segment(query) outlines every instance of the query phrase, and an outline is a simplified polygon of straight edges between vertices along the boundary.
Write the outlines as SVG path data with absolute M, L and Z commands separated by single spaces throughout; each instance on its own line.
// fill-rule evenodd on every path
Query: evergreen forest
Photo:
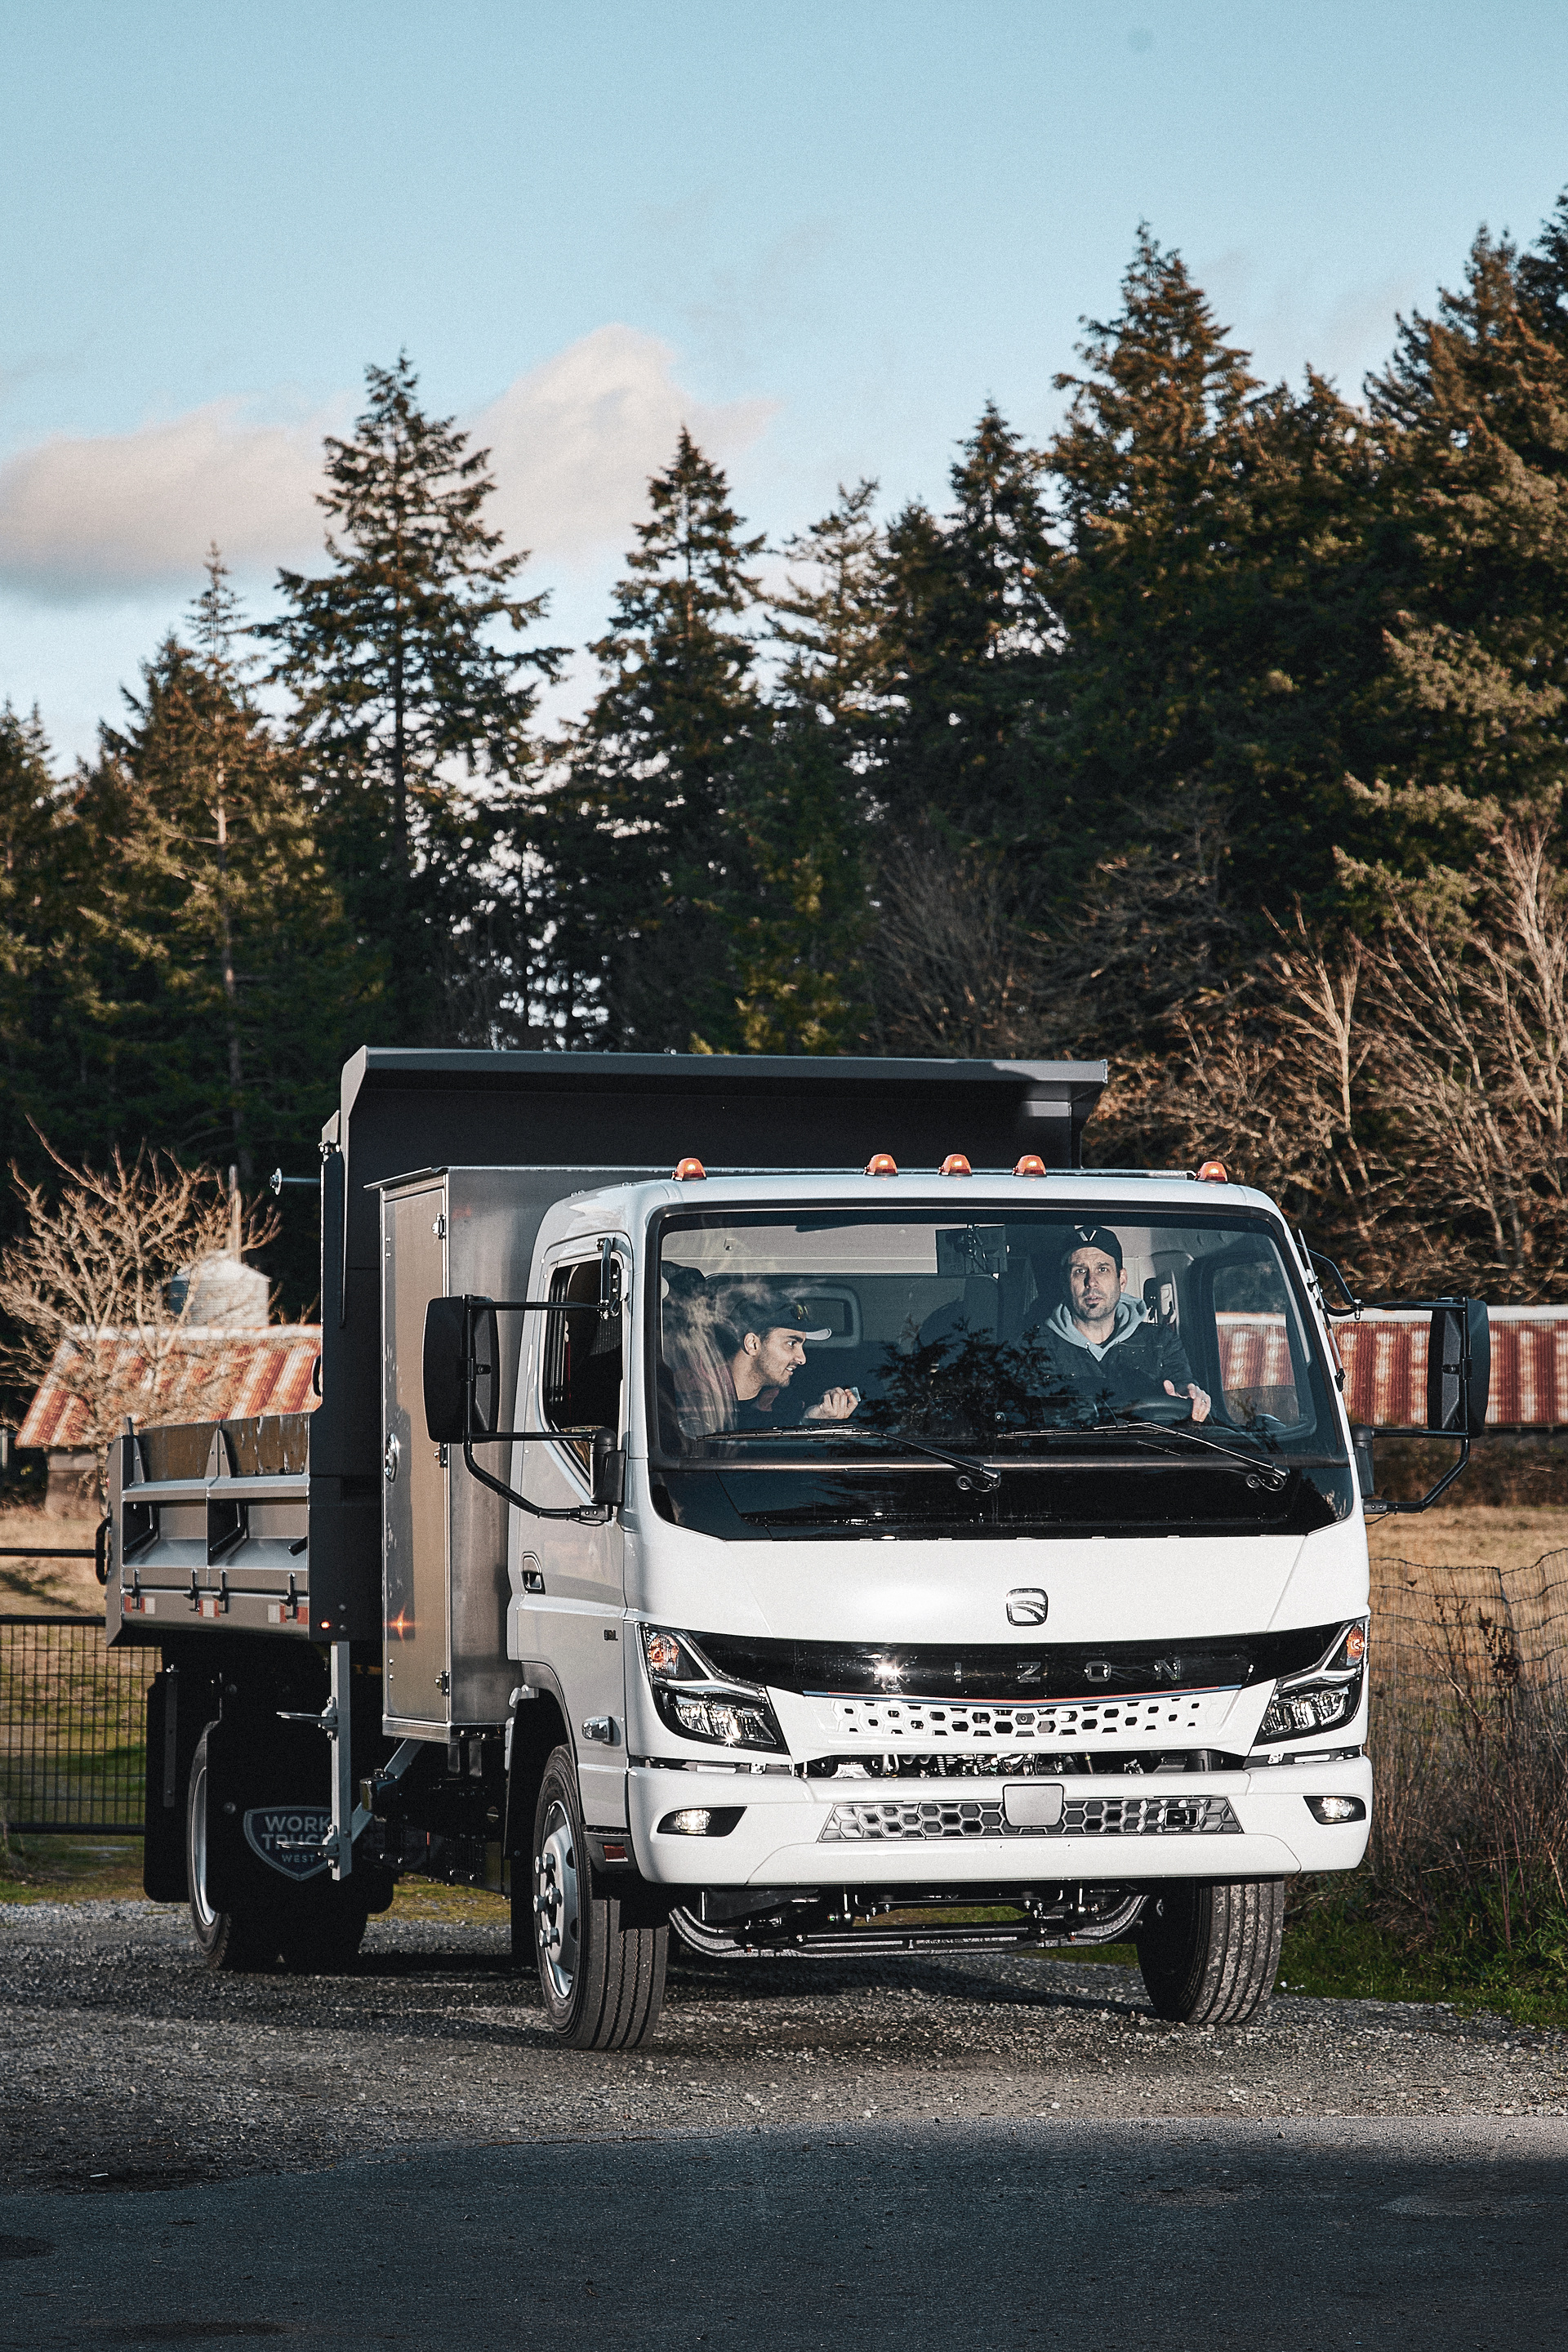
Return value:
M 1299 385 L 1261 382 L 1178 255 L 1141 232 L 1110 315 L 1085 324 L 1054 437 L 1037 448 L 990 402 L 956 441 L 945 500 L 890 509 L 867 478 L 777 546 L 747 527 L 721 467 L 683 430 L 634 530 L 580 720 L 545 725 L 540 698 L 568 656 L 551 638 L 548 589 L 490 526 L 489 455 L 426 405 L 408 358 L 372 368 L 353 436 L 326 442 L 320 568 L 279 573 L 276 617 L 251 623 L 216 549 L 188 623 L 153 649 L 89 760 L 65 773 L 34 715 L 0 715 L 0 1160 L 47 1185 L 53 1149 L 79 1165 L 152 1143 L 187 1165 L 237 1166 L 253 1196 L 274 1167 L 309 1176 L 342 1058 L 359 1045 L 1109 1058 L 1113 1078 L 1089 1152 L 1104 1164 L 1192 1165 L 1212 1154 L 1266 1187 L 1367 1286 L 1468 1282 L 1498 1300 L 1558 1296 L 1568 1245 L 1568 194 L 1528 248 L 1482 232 L 1431 312 L 1399 320 L 1387 362 L 1352 397 L 1310 369 Z M 315 1216 L 294 1193 L 267 1261 L 287 1316 L 311 1306 Z

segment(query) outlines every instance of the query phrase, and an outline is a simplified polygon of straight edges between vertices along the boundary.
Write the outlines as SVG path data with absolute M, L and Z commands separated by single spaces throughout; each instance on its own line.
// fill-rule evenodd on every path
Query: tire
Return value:
M 279 1917 L 279 1938 L 285 1967 L 294 1973 L 316 1975 L 343 1974 L 351 1968 L 363 1939 L 371 1906 L 370 1891 L 356 1885 L 357 1871 L 347 1882 L 309 1885 L 300 1892 L 290 1910 Z
M 567 1748 L 554 1749 L 545 1767 L 535 1812 L 531 1873 L 537 1924 L 538 1971 L 548 2021 L 560 2041 L 574 2048 L 599 2050 L 637 2047 L 652 2033 L 663 2005 L 668 1939 L 668 1927 L 622 1927 L 619 1897 L 595 1892 L 584 1834 L 574 1755 Z
M 1157 2016 L 1196 2026 L 1242 2023 L 1252 2018 L 1270 1997 L 1278 1967 L 1285 1913 L 1283 1879 L 1211 1883 L 1175 1881 L 1151 1896 L 1135 1936 L 1142 1974 Z
M 252 1972 L 269 1967 L 278 1958 L 279 1940 L 278 1926 L 248 1912 L 218 1912 L 208 1902 L 206 1864 L 207 1732 L 204 1731 L 195 1752 L 188 1783 L 186 1814 L 186 1874 L 193 1930 L 206 1966 L 215 1970 Z

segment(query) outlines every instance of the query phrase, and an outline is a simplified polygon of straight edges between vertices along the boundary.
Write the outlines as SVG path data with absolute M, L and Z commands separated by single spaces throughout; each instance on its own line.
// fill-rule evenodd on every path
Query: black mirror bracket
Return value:
M 1363 1496 L 1363 1514 L 1367 1518 L 1391 1515 L 1411 1515 L 1424 1512 L 1431 1507 L 1462 1473 L 1470 1458 L 1471 1439 L 1468 1434 L 1458 1438 L 1459 1454 L 1454 1465 L 1422 1498 L 1412 1501 L 1396 1501 L 1373 1496 Z M 1415 1433 L 1426 1435 L 1439 1434 L 1429 1430 Z
M 499 1363 L 480 1360 L 478 1346 L 480 1324 L 489 1321 L 488 1356 L 500 1359 L 495 1318 L 500 1315 L 587 1313 L 602 1318 L 621 1310 L 620 1267 L 607 1246 L 602 1266 L 600 1300 L 590 1302 L 543 1300 L 499 1301 L 471 1295 L 431 1299 L 426 1309 L 424 1340 L 424 1391 L 427 1433 L 437 1444 L 460 1445 L 465 1466 L 479 1484 L 533 1517 L 601 1526 L 611 1520 L 624 1495 L 625 1456 L 611 1430 L 592 1433 L 592 1504 L 560 1507 L 540 1507 L 479 1465 L 473 1451 L 477 1444 L 569 1442 L 577 1432 L 500 1429 L 483 1420 L 476 1392 L 479 1378 L 490 1377 L 497 1412 L 500 1396 Z
M 567 1520 L 587 1525 L 605 1525 L 614 1518 L 614 1506 L 604 1504 L 555 1508 L 538 1506 L 482 1467 L 474 1458 L 472 1440 L 464 1440 L 462 1459 L 470 1474 L 479 1483 L 501 1496 L 510 1504 L 534 1517 L 550 1520 Z M 560 1443 L 562 1433 L 504 1433 L 505 1436 L 513 1438 L 547 1437 Z

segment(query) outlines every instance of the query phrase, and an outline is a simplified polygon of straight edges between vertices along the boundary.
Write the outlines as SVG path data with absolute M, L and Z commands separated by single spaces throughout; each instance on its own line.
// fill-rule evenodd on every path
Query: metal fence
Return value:
M 107 1648 L 102 1619 L 56 1614 L 0 1616 L 0 1815 L 8 1830 L 38 1833 L 79 1832 L 140 1836 L 143 1829 L 146 1690 L 160 1661 L 157 1650 L 144 1647 Z

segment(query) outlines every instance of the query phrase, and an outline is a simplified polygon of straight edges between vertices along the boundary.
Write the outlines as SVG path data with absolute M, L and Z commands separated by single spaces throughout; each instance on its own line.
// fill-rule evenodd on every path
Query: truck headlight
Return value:
M 1361 1705 L 1369 1622 L 1363 1618 L 1346 1624 L 1320 1664 L 1309 1671 L 1281 1679 L 1265 1713 L 1256 1738 L 1260 1747 L 1317 1735 L 1326 1730 L 1345 1726 L 1354 1718 Z
M 664 1726 L 682 1737 L 728 1748 L 784 1751 L 785 1742 L 763 1687 L 721 1675 L 688 1634 L 646 1624 L 641 1628 L 644 1662 L 655 1703 Z

